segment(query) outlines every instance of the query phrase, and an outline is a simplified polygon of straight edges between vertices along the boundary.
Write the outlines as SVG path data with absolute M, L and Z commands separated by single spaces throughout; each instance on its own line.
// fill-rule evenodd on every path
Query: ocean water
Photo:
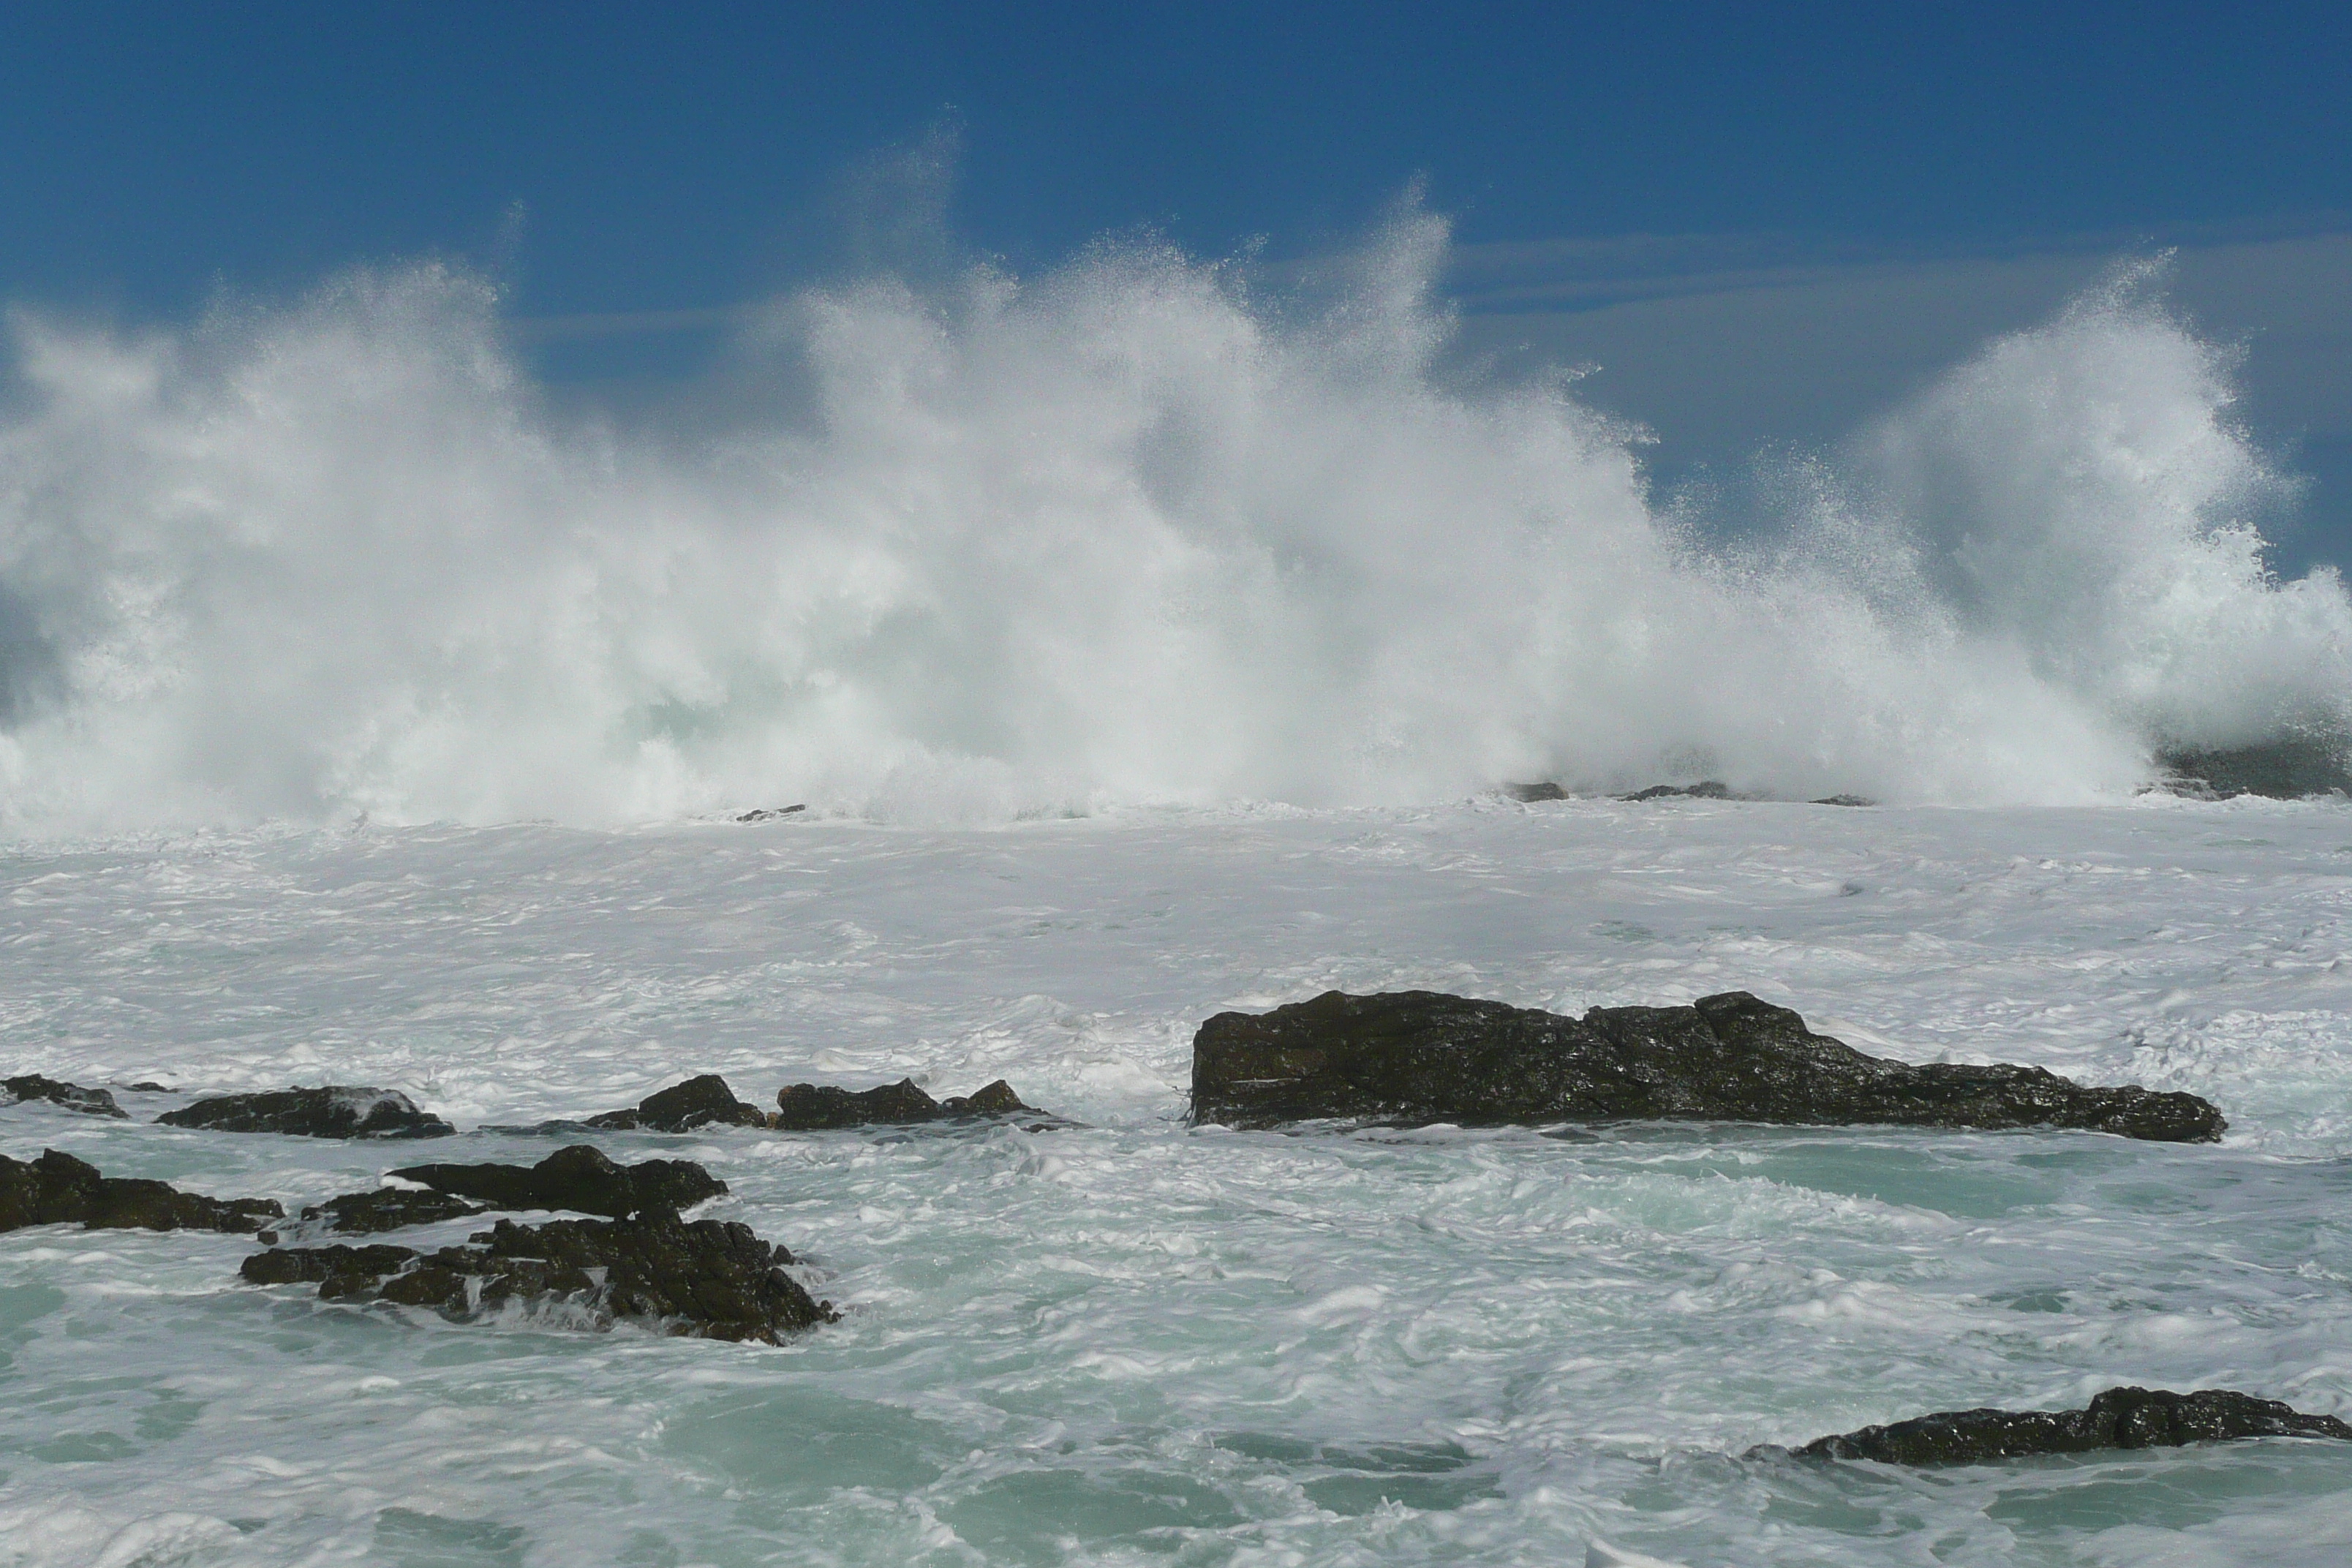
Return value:
M 1929 1472 L 1743 1458 L 1746 1449 L 1958 1405 L 2072 1405 L 2111 1384 L 2232 1387 L 2352 1417 L 2352 812 L 2339 804 L 2138 800 L 2080 808 L 1827 807 L 1758 802 L 1515 804 L 1489 796 L 1430 808 L 1133 807 L 983 827 L 903 826 L 821 813 L 756 825 L 264 827 L 20 840 L 0 860 L 0 1028 L 9 1070 L 172 1089 L 121 1096 L 139 1120 L 110 1123 L 35 1104 L 0 1109 L 0 1152 L 67 1149 L 110 1172 L 300 1204 L 371 1184 L 420 1148 L 177 1131 L 149 1119 L 194 1093 L 332 1080 L 398 1087 L 464 1128 L 435 1158 L 534 1160 L 553 1142 L 480 1129 L 613 1108 L 692 1071 L 720 1070 L 746 1099 L 803 1079 L 965 1091 L 1000 1075 L 1072 1128 L 603 1136 L 610 1154 L 698 1159 L 731 1186 L 707 1209 L 786 1244 L 845 1319 L 778 1349 L 580 1331 L 527 1318 L 476 1326 L 241 1285 L 239 1237 L 43 1228 L 0 1237 L 0 1564 L 1576 1564 L 1597 1541 L 1677 1563 L 1713 1564 L 2337 1564 L 2352 1551 L 2352 1446 L 2277 1441 Z M 1184 1122 L 1191 1031 L 1214 1010 L 1265 1007 L 1332 988 L 1430 986 L 1563 1010 L 1752 988 L 1863 1048 L 1909 1059 L 2007 1060 L 2208 1094 L 2232 1121 L 2220 1147 L 2168 1147 L 2085 1134 L 1640 1126 L 1519 1131 L 1234 1132 Z

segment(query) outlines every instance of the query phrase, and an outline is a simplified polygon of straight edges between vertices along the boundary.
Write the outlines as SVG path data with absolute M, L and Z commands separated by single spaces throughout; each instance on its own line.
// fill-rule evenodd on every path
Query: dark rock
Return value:
M 2352 1426 L 2334 1417 L 2299 1413 L 2285 1404 L 2221 1389 L 2187 1394 L 2120 1386 L 2095 1396 L 2086 1409 L 2019 1412 L 1988 1408 L 1942 1413 L 1820 1438 L 1794 1451 L 1803 1458 L 1866 1460 L 1912 1466 L 1972 1464 L 2021 1457 L 2179 1446 L 2197 1442 L 2265 1436 L 2302 1436 L 2352 1440 Z M 1776 1455 L 1781 1451 L 1766 1447 L 1750 1455 Z
M 1869 1057 L 1808 1029 L 1798 1014 L 1737 991 L 1702 998 L 1694 1006 L 1594 1008 L 1581 1019 L 1423 991 L 1359 996 L 1334 992 L 1259 1016 L 1223 1013 L 1205 1022 L 1194 1037 L 1193 1118 L 1248 1128 L 1335 1117 L 1399 1123 L 1522 1124 L 1601 1120 L 1748 1121 L 1796 1125 L 1879 1123 L 1949 1128 L 2072 1127 L 2157 1141 L 2211 1142 L 2226 1126 L 2216 1107 L 2194 1095 L 2126 1088 L 2086 1088 L 2034 1067 L 1904 1064 Z
M 589 1118 L 584 1125 L 599 1131 L 639 1130 L 680 1133 L 708 1125 L 767 1126 L 767 1117 L 755 1106 L 737 1099 L 722 1076 L 708 1073 L 660 1090 L 640 1101 L 637 1107 Z
M 160 1123 L 179 1127 L 244 1132 L 270 1132 L 325 1138 L 415 1138 L 447 1136 L 456 1131 L 449 1123 L 419 1110 L 404 1093 L 373 1088 L 327 1086 L 207 1098 L 156 1118 Z
M 500 1208 L 562 1209 L 622 1217 L 649 1207 L 677 1209 L 727 1193 L 727 1185 L 692 1161 L 654 1160 L 623 1167 L 589 1144 L 562 1148 L 531 1167 L 495 1163 L 434 1163 L 395 1170 L 393 1176 Z
M 1661 784 L 1613 797 L 1623 802 L 1643 802 L 1665 798 L 1731 799 L 1742 797 L 1735 796 L 1727 784 L 1720 781 L 1707 780 L 1685 786 Z
M 2286 799 L 2352 793 L 2352 768 L 2347 768 L 2347 741 L 2340 735 L 2314 734 L 2285 737 L 2253 745 L 2235 748 L 2165 747 L 2158 750 L 2155 760 L 2167 775 L 2163 786 L 2182 794 L 2207 798 L 2228 798 L 2242 795 Z
M 142 1081 L 121 1086 L 130 1091 L 171 1093 L 175 1091 L 165 1086 L 151 1081 Z
M 1559 784 L 1549 782 L 1541 783 L 1507 784 L 1504 786 L 1504 793 L 1519 803 L 1530 804 L 1560 801 L 1572 798 Z
M 1873 799 L 1851 794 L 1840 794 L 1813 800 L 1808 804 L 1849 807 L 1868 807 L 1876 804 Z
M 898 1083 L 856 1093 L 835 1086 L 800 1084 L 786 1087 L 778 1093 L 779 1110 L 772 1125 L 786 1131 L 839 1130 L 869 1125 L 910 1124 L 946 1120 L 1041 1113 L 1022 1102 L 1007 1082 L 999 1079 L 966 1097 L 954 1097 L 937 1102 L 909 1079 Z
M 806 810 L 805 804 L 795 804 L 785 807 L 756 809 L 740 815 L 735 819 L 738 823 L 750 824 L 774 820 L 803 813 Z
M 300 1211 L 300 1220 L 333 1232 L 347 1234 L 374 1234 L 468 1216 L 483 1212 L 484 1205 L 439 1191 L 383 1186 L 375 1190 L 342 1194 Z M 274 1239 L 265 1234 L 265 1242 Z
M 528 1226 L 502 1220 L 462 1247 L 445 1247 L 428 1256 L 397 1247 L 278 1248 L 248 1258 L 240 1272 L 252 1284 L 319 1283 L 321 1300 L 383 1300 L 464 1318 L 491 1311 L 510 1301 L 572 1304 L 600 1328 L 623 1319 L 667 1332 L 769 1342 L 838 1317 L 782 1270 L 794 1259 L 785 1248 L 766 1243 L 742 1224 L 708 1220 L 687 1223 L 668 1209 L 653 1208 L 630 1220 L 556 1222 Z
M 106 1089 L 90 1089 L 36 1075 L 23 1075 L 0 1080 L 0 1086 L 14 1101 L 43 1100 L 80 1112 L 127 1120 L 128 1116 Z
M 36 1160 L 25 1163 L 0 1156 L 0 1230 L 50 1224 L 79 1223 L 86 1228 L 201 1229 L 250 1235 L 284 1213 L 275 1201 L 249 1199 L 223 1200 L 181 1192 L 158 1180 L 103 1177 L 96 1167 L 59 1151 L 47 1150 Z

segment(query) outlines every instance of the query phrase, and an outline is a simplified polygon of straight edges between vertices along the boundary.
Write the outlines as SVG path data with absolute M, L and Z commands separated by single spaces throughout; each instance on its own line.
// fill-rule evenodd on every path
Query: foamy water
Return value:
M 1712 775 L 1782 798 L 1849 792 L 1907 802 L 2079 802 L 2128 794 L 2160 740 L 2226 746 L 2345 722 L 2352 606 L 2332 572 L 2285 584 L 2265 576 L 2256 528 L 2293 490 L 2231 419 L 2231 358 L 2167 313 L 2146 270 L 2126 272 L 2039 330 L 2001 341 L 1832 454 L 1727 553 L 1664 521 L 1644 485 L 1639 441 L 1555 385 L 1508 384 L 1441 370 L 1449 321 L 1433 296 L 1444 226 L 1407 215 L 1315 300 L 1254 295 L 1244 271 L 1115 244 L 1032 279 L 980 269 L 926 295 L 886 279 L 778 300 L 743 337 L 728 368 L 665 415 L 602 423 L 556 413 L 511 353 L 488 286 L 435 265 L 352 275 L 289 307 L 226 309 L 195 327 L 122 335 L 20 314 L 0 463 L 0 808 L 19 832 L 284 820 L 627 822 L 798 800 L 883 820 L 953 824 L 1138 803 L 1408 804 L 1530 778 L 1607 786 Z
M 1742 1460 L 1745 1449 L 1957 1405 L 2064 1406 L 2114 1383 L 2235 1387 L 2352 1416 L 2352 816 L 2339 805 L 2152 801 L 2105 809 L 1864 810 L 1744 803 L 1475 803 L 1425 810 L 1130 811 L 973 831 L 795 819 L 603 833 L 545 826 L 199 834 L 20 846 L 0 864 L 1 1004 L 12 1071 L 171 1085 L 121 1124 L 32 1105 L 0 1110 L 0 1152 L 63 1147 L 113 1172 L 299 1204 L 371 1184 L 417 1149 L 188 1131 L 143 1120 L 196 1092 L 331 1080 L 398 1087 L 468 1129 L 436 1158 L 536 1160 L 552 1144 L 475 1129 L 611 1108 L 700 1069 L 760 1100 L 798 1079 L 965 1091 L 996 1076 L 1087 1125 L 1068 1131 L 606 1136 L 610 1153 L 702 1160 L 733 1189 L 712 1207 L 801 1253 L 803 1278 L 847 1315 L 782 1350 L 342 1307 L 237 1282 L 242 1238 L 49 1228 L 0 1239 L 0 1563 L 85 1563 L 1561 1564 L 1598 1539 L 1685 1564 L 2332 1564 L 2352 1548 L 2352 1451 L 2280 1441 L 1929 1473 Z M 2233 1124 L 2221 1147 L 2158 1146 L 2087 1134 L 1695 1128 L 1291 1136 L 1187 1128 L 1181 1120 L 1192 1028 L 1219 1009 L 1414 984 L 1570 1010 L 1748 986 L 1864 1048 L 1912 1059 L 2014 1060 L 2210 1095 Z

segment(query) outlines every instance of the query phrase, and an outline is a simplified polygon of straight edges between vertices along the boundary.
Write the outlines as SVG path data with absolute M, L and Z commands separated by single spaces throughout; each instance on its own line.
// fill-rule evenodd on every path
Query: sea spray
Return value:
M 488 283 L 438 263 L 347 275 L 289 307 L 223 309 L 190 329 L 126 335 L 20 313 L 0 466 L 0 809 L 16 830 L 277 818 L 627 821 L 791 798 L 894 820 L 988 821 L 1125 802 L 1412 803 L 1539 776 L 1601 786 L 1704 771 L 1766 794 L 1962 802 L 2083 800 L 2129 790 L 2160 743 L 2222 745 L 2342 723 L 2352 605 L 2334 574 L 2271 581 L 2251 522 L 2284 483 L 2230 417 L 2229 364 L 2129 278 L 1988 349 L 1832 458 L 1777 553 L 1710 552 L 1662 516 L 1626 432 L 1559 387 L 1440 375 L 1450 319 L 1433 289 L 1447 240 L 1439 220 L 1407 214 L 1365 248 L 1349 287 L 1318 306 L 1255 298 L 1240 273 L 1148 244 L 1104 244 L 1032 280 L 981 267 L 927 294 L 884 278 L 777 300 L 742 336 L 728 412 L 695 435 L 556 411 L 520 364 Z

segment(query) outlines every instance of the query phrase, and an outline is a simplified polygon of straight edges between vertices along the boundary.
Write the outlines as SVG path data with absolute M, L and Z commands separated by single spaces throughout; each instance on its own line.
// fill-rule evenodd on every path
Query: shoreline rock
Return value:
M 1331 992 L 1261 1015 L 1227 1012 L 1208 1019 L 1195 1035 L 1192 1119 L 1249 1129 L 1336 1118 L 1400 1124 L 1511 1125 L 1583 1121 L 1722 1121 L 1797 1125 L 1895 1125 L 1986 1130 L 2039 1127 L 2097 1131 L 2158 1142 L 2214 1142 L 2227 1124 L 2210 1102 L 2187 1093 L 2083 1086 L 2034 1067 L 1937 1064 L 1918 1067 L 1871 1057 L 1808 1029 L 1799 1014 L 1736 991 L 1700 998 L 1693 1006 L 1593 1008 L 1580 1019 L 1426 991 L 1360 995 Z
M 116 1119 L 129 1119 L 129 1113 L 122 1109 L 107 1089 L 84 1087 L 28 1073 L 0 1080 L 0 1090 L 5 1090 L 12 1102 L 46 1101 L 72 1110 Z
M 353 1086 L 321 1087 L 209 1097 L 157 1117 L 157 1122 L 175 1127 L 240 1132 L 271 1132 L 289 1135 L 341 1139 L 429 1138 L 454 1135 L 453 1125 L 420 1109 L 400 1091 Z
M 383 1187 L 375 1190 L 341 1194 L 317 1205 L 305 1206 L 299 1215 L 301 1226 L 341 1234 L 376 1234 L 470 1216 L 485 1212 L 485 1205 L 430 1189 Z M 267 1245 L 277 1245 L 278 1233 L 264 1230 L 257 1238 Z
M 561 1221 L 529 1226 L 504 1220 L 459 1247 L 443 1247 L 428 1255 L 392 1245 L 269 1249 L 246 1258 L 239 1274 L 257 1286 L 317 1282 L 320 1300 L 381 1300 L 436 1310 L 458 1321 L 491 1313 L 510 1302 L 576 1308 L 599 1330 L 625 1321 L 673 1334 L 777 1343 L 789 1335 L 839 1318 L 829 1303 L 816 1301 L 782 1268 L 794 1260 L 787 1249 L 763 1241 L 744 1224 L 712 1220 L 684 1222 L 673 1211 L 654 1207 L 633 1219 Z
M 262 1199 L 217 1199 L 180 1191 L 159 1180 L 105 1177 L 95 1166 L 52 1148 L 29 1163 L 0 1156 L 0 1231 L 46 1225 L 80 1223 L 85 1229 L 141 1228 L 158 1230 L 196 1229 L 251 1235 L 285 1212 L 276 1201 Z
M 590 1144 L 566 1146 L 530 1167 L 499 1163 L 431 1163 L 395 1170 L 389 1173 L 398 1179 L 418 1183 L 439 1194 L 475 1201 L 493 1208 L 566 1210 L 621 1218 L 647 1208 L 680 1209 L 729 1192 L 726 1184 L 696 1163 L 679 1160 L 650 1160 L 624 1167 Z
M 1908 1466 L 1974 1464 L 2023 1457 L 2180 1446 L 2200 1442 L 2268 1436 L 2319 1437 L 2352 1441 L 2352 1426 L 2332 1416 L 2307 1415 L 2284 1404 L 2224 1389 L 2181 1394 L 2126 1385 L 2105 1391 L 2080 1410 L 2017 1412 L 1989 1408 L 1946 1412 L 1820 1438 L 1792 1451 L 1768 1446 L 1748 1451 L 1750 1457 L 1794 1457 L 1817 1459 L 1857 1459 Z

